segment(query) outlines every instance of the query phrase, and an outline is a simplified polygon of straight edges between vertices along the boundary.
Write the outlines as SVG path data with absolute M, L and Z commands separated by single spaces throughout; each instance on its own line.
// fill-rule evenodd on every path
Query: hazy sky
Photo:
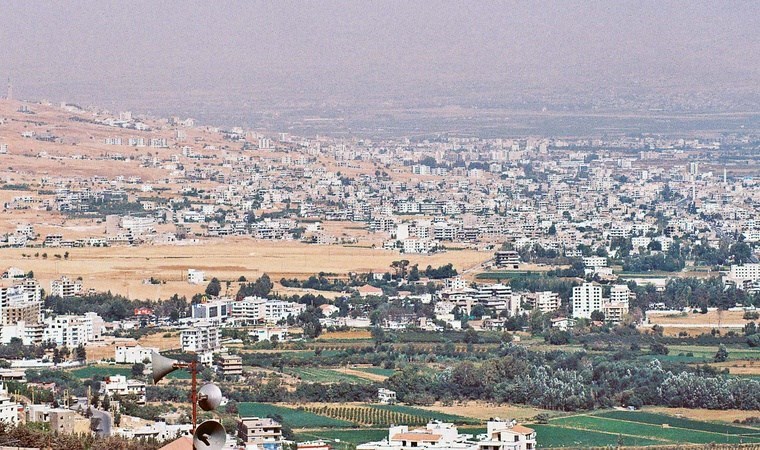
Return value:
M 558 91 L 587 87 L 618 88 L 643 87 L 695 91 L 760 85 L 760 2 L 756 1 L 598 1 L 509 2 L 455 1 L 234 1 L 72 1 L 38 2 L 3 0 L 0 4 L 0 78 L 12 77 L 16 97 L 115 103 L 142 98 L 175 99 L 187 94 L 228 96 L 241 92 L 263 99 L 287 100 L 300 97 L 316 101 L 348 101 L 366 96 L 381 100 L 411 98 L 434 93 L 463 98 L 485 92 L 512 92 L 530 89 Z

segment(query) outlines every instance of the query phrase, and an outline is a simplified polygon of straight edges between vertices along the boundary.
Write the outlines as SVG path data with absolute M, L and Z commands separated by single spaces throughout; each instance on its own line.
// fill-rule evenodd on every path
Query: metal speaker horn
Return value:
M 216 409 L 221 403 L 223 397 L 220 388 L 214 384 L 210 383 L 202 386 L 198 392 L 198 405 L 205 411 L 211 411 Z
M 153 383 L 156 384 L 165 376 L 178 368 L 176 365 L 178 361 L 165 357 L 154 351 L 151 353 L 152 375 Z
M 223 448 L 226 442 L 226 432 L 221 423 L 215 420 L 206 420 L 197 427 L 193 437 L 193 448 L 196 450 L 219 450 Z

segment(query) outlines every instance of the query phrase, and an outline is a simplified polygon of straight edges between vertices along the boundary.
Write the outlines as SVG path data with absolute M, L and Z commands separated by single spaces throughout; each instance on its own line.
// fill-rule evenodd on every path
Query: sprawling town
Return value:
M 495 139 L 447 136 L 394 140 L 299 136 L 196 124 L 192 118 L 161 118 L 62 103 L 16 101 L 0 100 L 0 270 L 0 423 L 34 425 L 65 439 L 128 439 L 150 448 L 191 448 L 196 419 L 187 404 L 190 376 L 220 385 L 223 398 L 203 417 L 221 423 L 225 449 L 529 450 L 538 447 L 636 446 L 718 442 L 733 444 L 756 443 L 760 403 L 760 260 L 760 137 L 752 134 L 711 133 L 677 136 L 639 134 L 586 138 L 531 137 Z M 737 410 L 735 424 L 708 426 L 689 410 Z M 647 434 L 619 431 L 617 420 L 658 431 Z M 679 408 L 670 418 L 664 407 Z

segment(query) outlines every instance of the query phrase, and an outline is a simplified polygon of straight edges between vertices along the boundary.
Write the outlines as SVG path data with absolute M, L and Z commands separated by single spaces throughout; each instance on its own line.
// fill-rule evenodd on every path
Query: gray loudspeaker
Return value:
M 178 368 L 175 365 L 178 361 L 165 357 L 161 355 L 154 351 L 151 353 L 152 377 L 154 384 L 156 384 L 165 376 Z
M 214 384 L 209 383 L 202 386 L 198 392 L 198 405 L 205 411 L 210 411 L 216 409 L 220 404 L 222 400 L 222 393 L 219 387 Z
M 215 420 L 207 420 L 200 424 L 196 429 L 193 439 L 193 446 L 194 450 L 219 450 L 224 447 L 226 440 L 226 432 L 221 423 Z

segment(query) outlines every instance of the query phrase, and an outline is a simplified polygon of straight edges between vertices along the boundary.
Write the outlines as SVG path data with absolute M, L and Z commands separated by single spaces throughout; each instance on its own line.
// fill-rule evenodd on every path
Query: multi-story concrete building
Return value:
M 107 376 L 104 381 L 100 383 L 100 394 L 107 395 L 112 398 L 116 395 L 120 396 L 133 395 L 136 397 L 138 404 L 145 404 L 146 400 L 146 384 L 140 380 L 128 379 L 122 375 Z
M 222 377 L 237 377 L 242 375 L 242 359 L 239 355 L 221 354 L 219 362 L 219 367 Z
M 573 311 L 573 317 L 578 318 L 591 318 L 591 313 L 594 311 L 602 311 L 603 300 L 602 295 L 602 288 L 600 285 L 593 283 L 585 283 L 580 286 L 573 287 L 572 299 Z
M 531 293 L 525 296 L 526 303 L 543 313 L 550 313 L 560 308 L 561 304 L 561 299 L 558 293 L 550 291 L 542 291 L 540 292 Z
M 535 430 L 512 422 L 493 420 L 487 423 L 486 439 L 478 442 L 478 450 L 536 450 L 536 434 Z
M 89 342 L 88 325 L 82 316 L 65 315 L 52 318 L 48 318 L 45 323 L 43 341 L 48 342 L 52 342 L 60 346 L 74 347 Z
M 50 295 L 64 298 L 67 297 L 73 297 L 80 293 L 82 289 L 82 284 L 81 280 L 72 280 L 65 276 L 64 276 L 59 279 L 51 281 L 51 290 Z
M 0 422 L 11 425 L 17 425 L 19 422 L 19 409 L 22 406 L 12 401 L 5 390 L 2 384 L 0 384 Z
M 288 317 L 295 317 L 302 313 L 306 309 L 306 305 L 297 303 L 278 300 L 268 300 L 264 305 L 264 320 L 268 323 L 277 323 L 288 319 Z
M 192 327 L 181 331 L 180 340 L 182 351 L 186 351 L 199 353 L 203 352 L 212 351 L 218 349 L 220 345 L 219 336 L 219 331 L 218 327 L 210 323 L 201 322 L 196 324 Z
M 50 428 L 51 431 L 58 434 L 77 435 L 87 435 L 91 434 L 91 425 L 90 420 L 77 413 L 76 411 L 65 409 L 53 409 L 49 410 Z
M 198 319 L 217 324 L 225 322 L 229 316 L 231 309 L 231 301 L 229 300 L 220 299 L 212 301 L 195 304 L 192 308 L 192 316 L 194 319 Z
M 152 352 L 158 352 L 158 348 L 145 347 L 135 344 L 127 344 L 123 345 L 118 345 L 115 350 L 115 363 L 129 364 L 142 363 L 147 360 L 150 361 Z
M 266 450 L 281 450 L 283 437 L 282 434 L 282 425 L 271 418 L 245 417 L 241 417 L 238 422 L 238 431 L 237 436 L 242 441 L 246 448 Z
M 497 251 L 495 254 L 495 264 L 497 267 L 514 268 L 518 268 L 520 263 L 520 256 L 518 252 L 514 251 Z

